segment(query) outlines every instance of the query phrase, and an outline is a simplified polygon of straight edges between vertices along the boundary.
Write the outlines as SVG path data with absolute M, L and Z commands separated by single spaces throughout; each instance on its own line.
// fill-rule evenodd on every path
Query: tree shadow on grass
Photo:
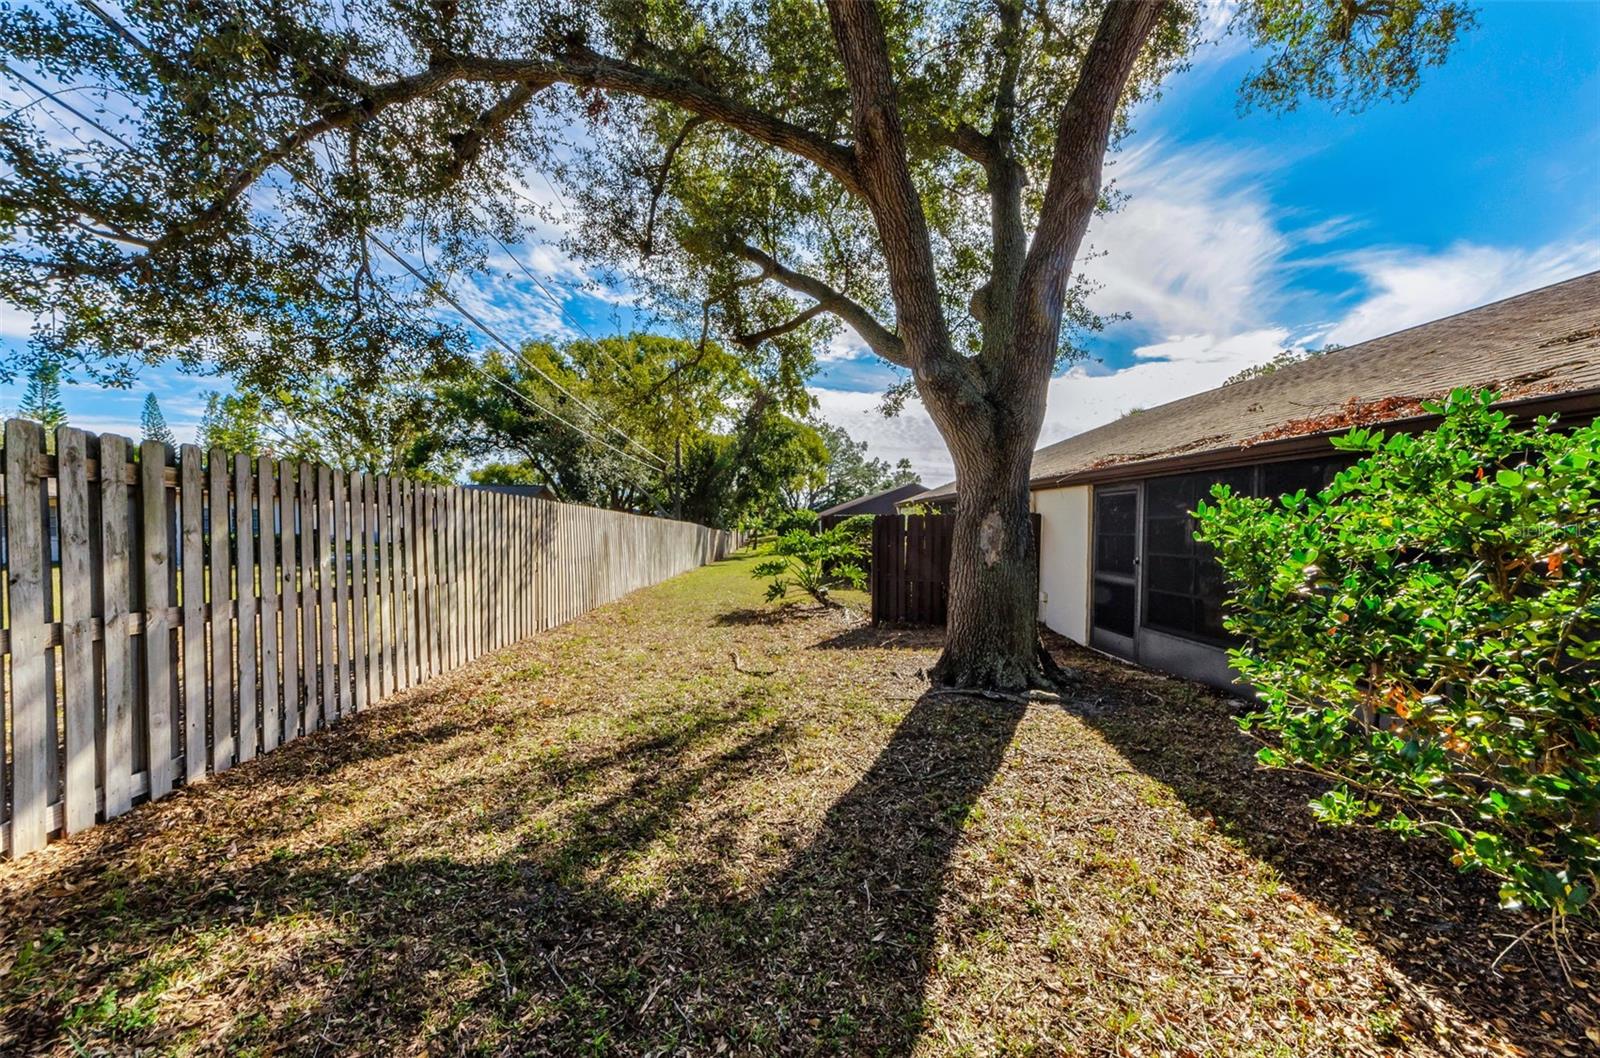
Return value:
M 436 799 L 455 808 L 447 819 L 417 819 L 413 803 L 375 808 L 347 830 L 284 857 L 257 847 L 202 872 L 183 862 L 124 883 L 117 862 L 95 861 L 30 902 L 39 934 L 62 937 L 62 966 L 39 962 L 33 987 L 12 975 L 0 1019 L 0 1049 L 9 1053 L 186 1046 L 205 1051 L 322 1054 L 488 1053 L 494 1054 L 829 1053 L 909 1055 L 925 1023 L 924 997 L 941 894 L 965 818 L 997 770 L 1024 710 L 925 696 L 905 716 L 870 766 L 815 827 L 763 835 L 769 846 L 752 855 L 741 812 L 793 749 L 794 733 L 783 719 L 736 703 L 541 771 L 520 762 L 474 769 Z M 418 826 L 457 824 L 463 811 L 518 837 L 489 856 L 476 855 L 470 827 L 450 853 L 407 854 L 405 837 Z M 186 981 L 209 995 L 187 1024 L 158 1016 L 163 1002 L 181 1003 Z M 163 947 L 174 936 L 213 938 L 194 965 Z M 681 841 L 694 845 L 672 870 L 651 869 Z M 248 971 L 214 953 L 231 942 Z M 159 987 L 148 1009 L 133 1000 L 154 981 Z M 238 983 L 207 981 L 220 967 Z
M 766 627 L 782 625 L 792 621 L 834 617 L 839 611 L 821 605 L 789 601 L 774 606 L 756 607 L 740 607 L 717 615 L 712 623 L 721 627 Z
M 1327 785 L 1302 774 L 1260 768 L 1253 759 L 1258 744 L 1241 734 L 1235 722 L 1240 703 L 1197 685 L 1164 677 L 1056 641 L 1057 659 L 1085 673 L 1095 685 L 1095 697 L 1070 709 L 1101 733 L 1129 762 L 1172 790 L 1197 818 L 1207 818 L 1257 858 L 1272 864 L 1297 891 L 1329 908 L 1378 946 L 1408 981 L 1427 985 L 1483 1026 L 1491 1025 L 1530 1054 L 1563 1054 L 1559 1040 L 1581 1049 L 1591 1028 L 1600 1035 L 1600 1012 L 1566 981 L 1548 944 L 1518 947 L 1495 968 L 1496 959 L 1531 922 L 1499 910 L 1496 888 L 1487 877 L 1459 875 L 1448 864 L 1448 850 L 1428 840 L 1402 841 L 1387 832 L 1318 826 L 1307 806 Z M 1600 935 L 1590 926 L 1571 930 L 1568 951 L 1589 978 L 1600 971 Z M 1434 1017 L 1413 1006 L 1416 1022 L 1403 1028 L 1452 1054 L 1456 1044 L 1437 1037 Z
M 884 625 L 861 624 L 811 645 L 811 649 L 836 650 L 877 649 L 934 650 L 943 646 L 944 629 L 918 626 L 896 627 Z

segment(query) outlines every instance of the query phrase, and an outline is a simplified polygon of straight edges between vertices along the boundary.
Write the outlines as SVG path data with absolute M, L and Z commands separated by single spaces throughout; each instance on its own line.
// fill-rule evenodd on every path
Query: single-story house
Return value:
M 1263 496 L 1322 487 L 1348 461 L 1329 441 L 1353 426 L 1381 424 L 1391 430 L 1421 430 L 1432 424 L 1420 405 L 1462 386 L 1499 391 L 1502 409 L 1521 418 L 1556 412 L 1567 422 L 1589 421 L 1600 411 L 1600 272 L 1593 273 L 1313 358 L 1268 373 L 1136 413 L 1038 450 L 1032 465 L 1032 506 L 1040 520 L 1040 616 L 1047 627 L 1072 639 L 1138 663 L 1222 687 L 1233 686 L 1221 618 L 1225 587 L 1218 564 L 1193 538 L 1195 522 L 1189 513 L 1217 481 Z M 940 504 L 959 500 L 953 483 L 913 496 L 909 502 Z
M 835 505 L 819 512 L 820 524 L 823 529 L 831 528 L 846 518 L 858 515 L 894 514 L 898 504 L 910 497 L 926 491 L 925 486 L 917 482 L 897 486 Z

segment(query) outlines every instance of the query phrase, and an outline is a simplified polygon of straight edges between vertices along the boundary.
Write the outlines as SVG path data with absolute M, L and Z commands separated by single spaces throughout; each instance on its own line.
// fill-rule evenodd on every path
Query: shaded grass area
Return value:
M 1387 950 L 1392 934 L 1295 862 L 1333 853 L 1276 821 L 1303 813 L 1304 795 L 1216 769 L 1247 751 L 1220 723 L 1205 730 L 1187 712 L 1227 720 L 1220 700 L 1076 654 L 1091 695 L 1074 706 L 1005 707 L 919 692 L 938 649 L 935 632 L 865 629 L 842 615 L 792 607 L 775 619 L 739 557 L 638 594 L 202 785 L 0 870 L 0 1053 L 452 1054 L 1277 1055 L 1407 1052 L 1559 1053 L 1587 1047 L 1573 1002 L 1540 977 L 1545 1001 L 1488 1006 Z M 1381 885 L 1408 877 L 1404 850 L 1373 846 Z

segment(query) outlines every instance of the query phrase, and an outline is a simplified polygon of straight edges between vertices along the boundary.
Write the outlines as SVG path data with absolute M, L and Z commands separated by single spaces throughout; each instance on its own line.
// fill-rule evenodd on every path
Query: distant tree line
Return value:
M 771 521 L 788 510 L 821 508 L 918 479 L 906 460 L 892 467 L 839 427 L 816 420 L 801 378 L 761 377 L 717 343 L 640 333 L 596 339 L 526 343 L 514 355 L 493 353 L 480 360 L 450 359 L 408 376 L 358 380 L 328 374 L 294 387 L 241 380 L 231 393 L 211 393 L 199 433 L 200 444 L 245 453 L 267 453 L 375 473 L 401 473 L 428 480 L 543 486 L 555 499 L 678 517 L 723 526 Z

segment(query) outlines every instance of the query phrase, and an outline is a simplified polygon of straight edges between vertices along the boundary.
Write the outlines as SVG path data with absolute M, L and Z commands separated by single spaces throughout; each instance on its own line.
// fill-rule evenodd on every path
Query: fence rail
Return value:
M 724 556 L 741 543 L 736 534 L 691 524 L 487 491 L 333 470 L 327 466 L 143 442 L 62 427 L 50 454 L 38 423 L 12 419 L 4 425 L 3 532 L 5 579 L 0 651 L 9 656 L 0 721 L 0 850 L 17 857 L 42 847 L 51 835 L 75 833 L 321 728 L 376 701 L 631 592 Z

